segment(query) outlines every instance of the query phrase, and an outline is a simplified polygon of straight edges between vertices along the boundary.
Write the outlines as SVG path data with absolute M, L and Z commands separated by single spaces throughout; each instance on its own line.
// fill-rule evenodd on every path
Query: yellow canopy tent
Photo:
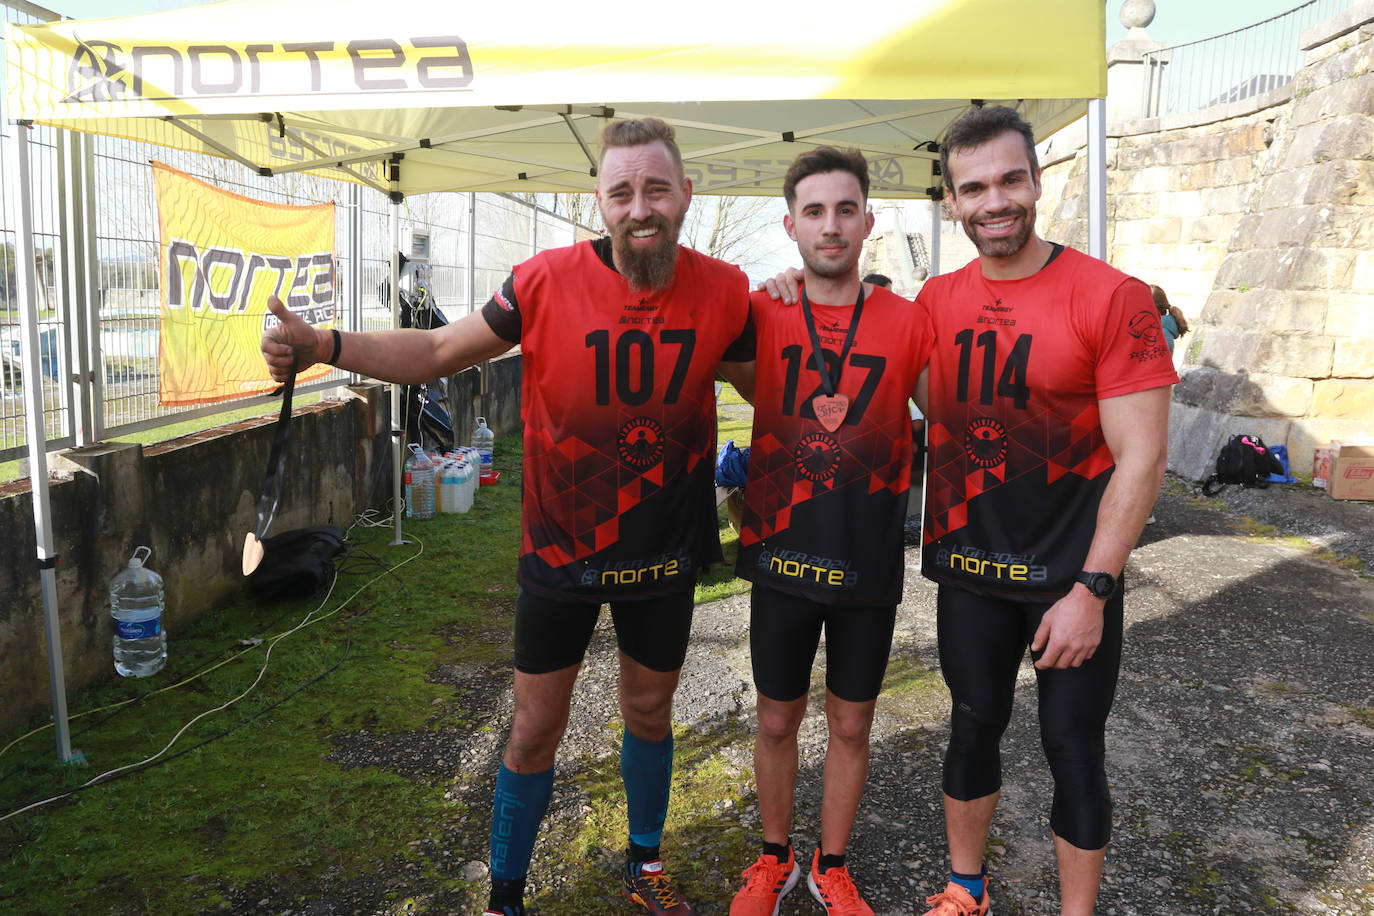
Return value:
M 7 28 L 8 109 L 12 118 L 76 130 L 121 136 L 236 159 L 262 171 L 322 170 L 406 194 L 440 191 L 576 191 L 593 187 L 591 142 L 605 118 L 656 114 L 675 124 L 697 193 L 778 194 L 784 169 L 806 143 L 858 146 L 874 166 L 874 197 L 931 197 L 936 141 L 972 100 L 1003 101 L 1019 106 L 1043 138 L 1083 114 L 1085 100 L 1105 95 L 1104 6 L 1101 0 L 882 0 L 846 10 L 826 4 L 706 0 L 679 7 L 606 0 L 590 7 L 558 0 L 454 4 L 361 0 L 292 4 L 271 0 L 226 0 L 208 5 L 142 16 Z M 399 164 L 393 187 L 387 162 Z
M 603 0 L 591 6 L 558 0 L 442 4 L 417 0 L 225 1 L 144 16 L 6 27 L 7 106 L 11 119 L 133 139 L 234 159 L 268 175 L 307 170 L 348 178 L 400 196 L 433 191 L 580 191 L 594 187 L 594 135 L 607 118 L 655 115 L 674 123 L 695 191 L 710 194 L 778 194 L 786 166 L 805 145 L 858 146 L 871 161 L 873 197 L 938 197 L 938 144 L 952 119 L 979 101 L 1015 104 L 1043 138 L 1088 111 L 1091 251 L 1100 255 L 1106 243 L 1103 102 L 1106 86 L 1103 0 L 873 0 L 848 9 L 831 3 L 704 0 L 682 5 Z M 26 386 L 27 429 L 59 756 L 70 760 L 57 614 L 41 386 Z M 23 350 L 29 377 L 39 378 L 26 131 L 16 130 L 8 173 L 16 214 L 16 285 L 23 315 Z

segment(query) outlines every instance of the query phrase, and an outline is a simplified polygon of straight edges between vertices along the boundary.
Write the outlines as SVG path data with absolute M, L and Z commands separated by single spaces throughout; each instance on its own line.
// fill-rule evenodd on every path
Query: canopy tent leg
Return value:
M 36 286 L 27 124 L 13 122 L 9 147 L 12 160 L 6 170 L 10 176 L 10 195 L 15 211 L 15 286 L 21 314 L 21 335 L 26 424 L 37 558 L 43 601 L 53 718 L 59 759 L 62 763 L 85 762 L 71 747 L 65 688 L 65 678 L 55 576 L 57 557 L 53 549 L 51 507 L 49 495 L 42 373 L 35 294 Z
M 393 460 L 393 535 L 392 546 L 404 544 L 402 534 L 404 454 L 405 448 L 403 423 L 402 386 L 393 382 L 391 394 L 392 442 Z M 399 193 L 399 163 L 392 161 L 389 166 L 391 182 L 389 225 L 390 241 L 390 274 L 389 291 L 392 328 L 399 328 L 400 230 L 400 205 L 403 199 Z
M 1105 99 L 1089 99 L 1087 105 L 1087 151 L 1089 208 L 1088 231 L 1088 253 L 1101 260 L 1107 261 L 1106 230 L 1106 174 Z
M 930 237 L 928 278 L 940 274 L 941 215 L 941 200 L 932 198 L 930 202 L 931 210 L 931 228 Z

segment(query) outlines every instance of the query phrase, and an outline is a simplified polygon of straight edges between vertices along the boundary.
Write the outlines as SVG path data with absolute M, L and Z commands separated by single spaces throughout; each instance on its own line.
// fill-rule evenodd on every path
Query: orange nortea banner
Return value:
M 215 402 L 272 391 L 277 385 L 270 377 L 260 351 L 261 336 L 276 320 L 267 309 L 268 298 L 275 295 L 314 327 L 334 327 L 338 301 L 334 204 L 295 206 L 259 201 L 226 191 L 156 161 L 153 165 L 160 232 L 160 283 L 162 291 L 159 384 L 160 404 L 177 405 Z M 299 374 L 298 383 L 327 376 L 332 367 L 320 363 Z

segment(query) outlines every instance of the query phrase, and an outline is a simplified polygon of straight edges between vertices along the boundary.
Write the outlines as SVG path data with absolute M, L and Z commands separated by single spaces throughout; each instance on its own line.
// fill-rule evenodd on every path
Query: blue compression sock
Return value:
M 967 875 L 951 872 L 951 882 L 963 887 L 968 892 L 975 902 L 980 901 L 985 889 L 986 867 L 978 875 Z
M 620 763 L 627 799 L 627 809 L 630 840 L 643 847 L 657 847 L 660 842 L 668 806 L 673 762 L 673 739 L 671 731 L 663 741 L 651 742 L 637 738 L 626 729 L 623 734 Z
M 532 774 L 516 774 L 503 764 L 499 768 L 493 803 L 490 845 L 490 864 L 492 880 L 524 879 L 527 873 L 537 832 L 548 807 L 554 782 L 554 769 Z

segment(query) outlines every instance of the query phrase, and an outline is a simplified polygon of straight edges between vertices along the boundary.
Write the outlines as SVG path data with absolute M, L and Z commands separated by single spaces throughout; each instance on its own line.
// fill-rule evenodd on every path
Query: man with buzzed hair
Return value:
M 692 619 L 696 570 L 722 560 L 713 494 L 716 371 L 748 392 L 753 348 L 747 277 L 737 269 L 677 244 L 692 192 L 671 126 L 656 117 L 610 123 L 602 131 L 596 195 L 608 236 L 539 254 L 516 267 L 481 312 L 432 331 L 408 329 L 360 333 L 314 330 L 276 301 L 271 307 L 282 323 L 263 338 L 262 349 L 275 379 L 320 360 L 380 379 L 407 384 L 453 373 L 521 344 L 524 494 L 515 627 L 515 712 L 496 783 L 491 832 L 492 887 L 486 916 L 523 916 L 525 881 L 537 832 L 551 798 L 556 750 L 566 728 L 574 684 L 603 604 L 610 604 L 619 649 L 620 707 L 625 724 L 621 754 L 630 835 L 622 885 L 626 897 L 655 915 L 689 916 L 693 911 L 664 874 L 659 855 L 673 764 L 671 710 Z

